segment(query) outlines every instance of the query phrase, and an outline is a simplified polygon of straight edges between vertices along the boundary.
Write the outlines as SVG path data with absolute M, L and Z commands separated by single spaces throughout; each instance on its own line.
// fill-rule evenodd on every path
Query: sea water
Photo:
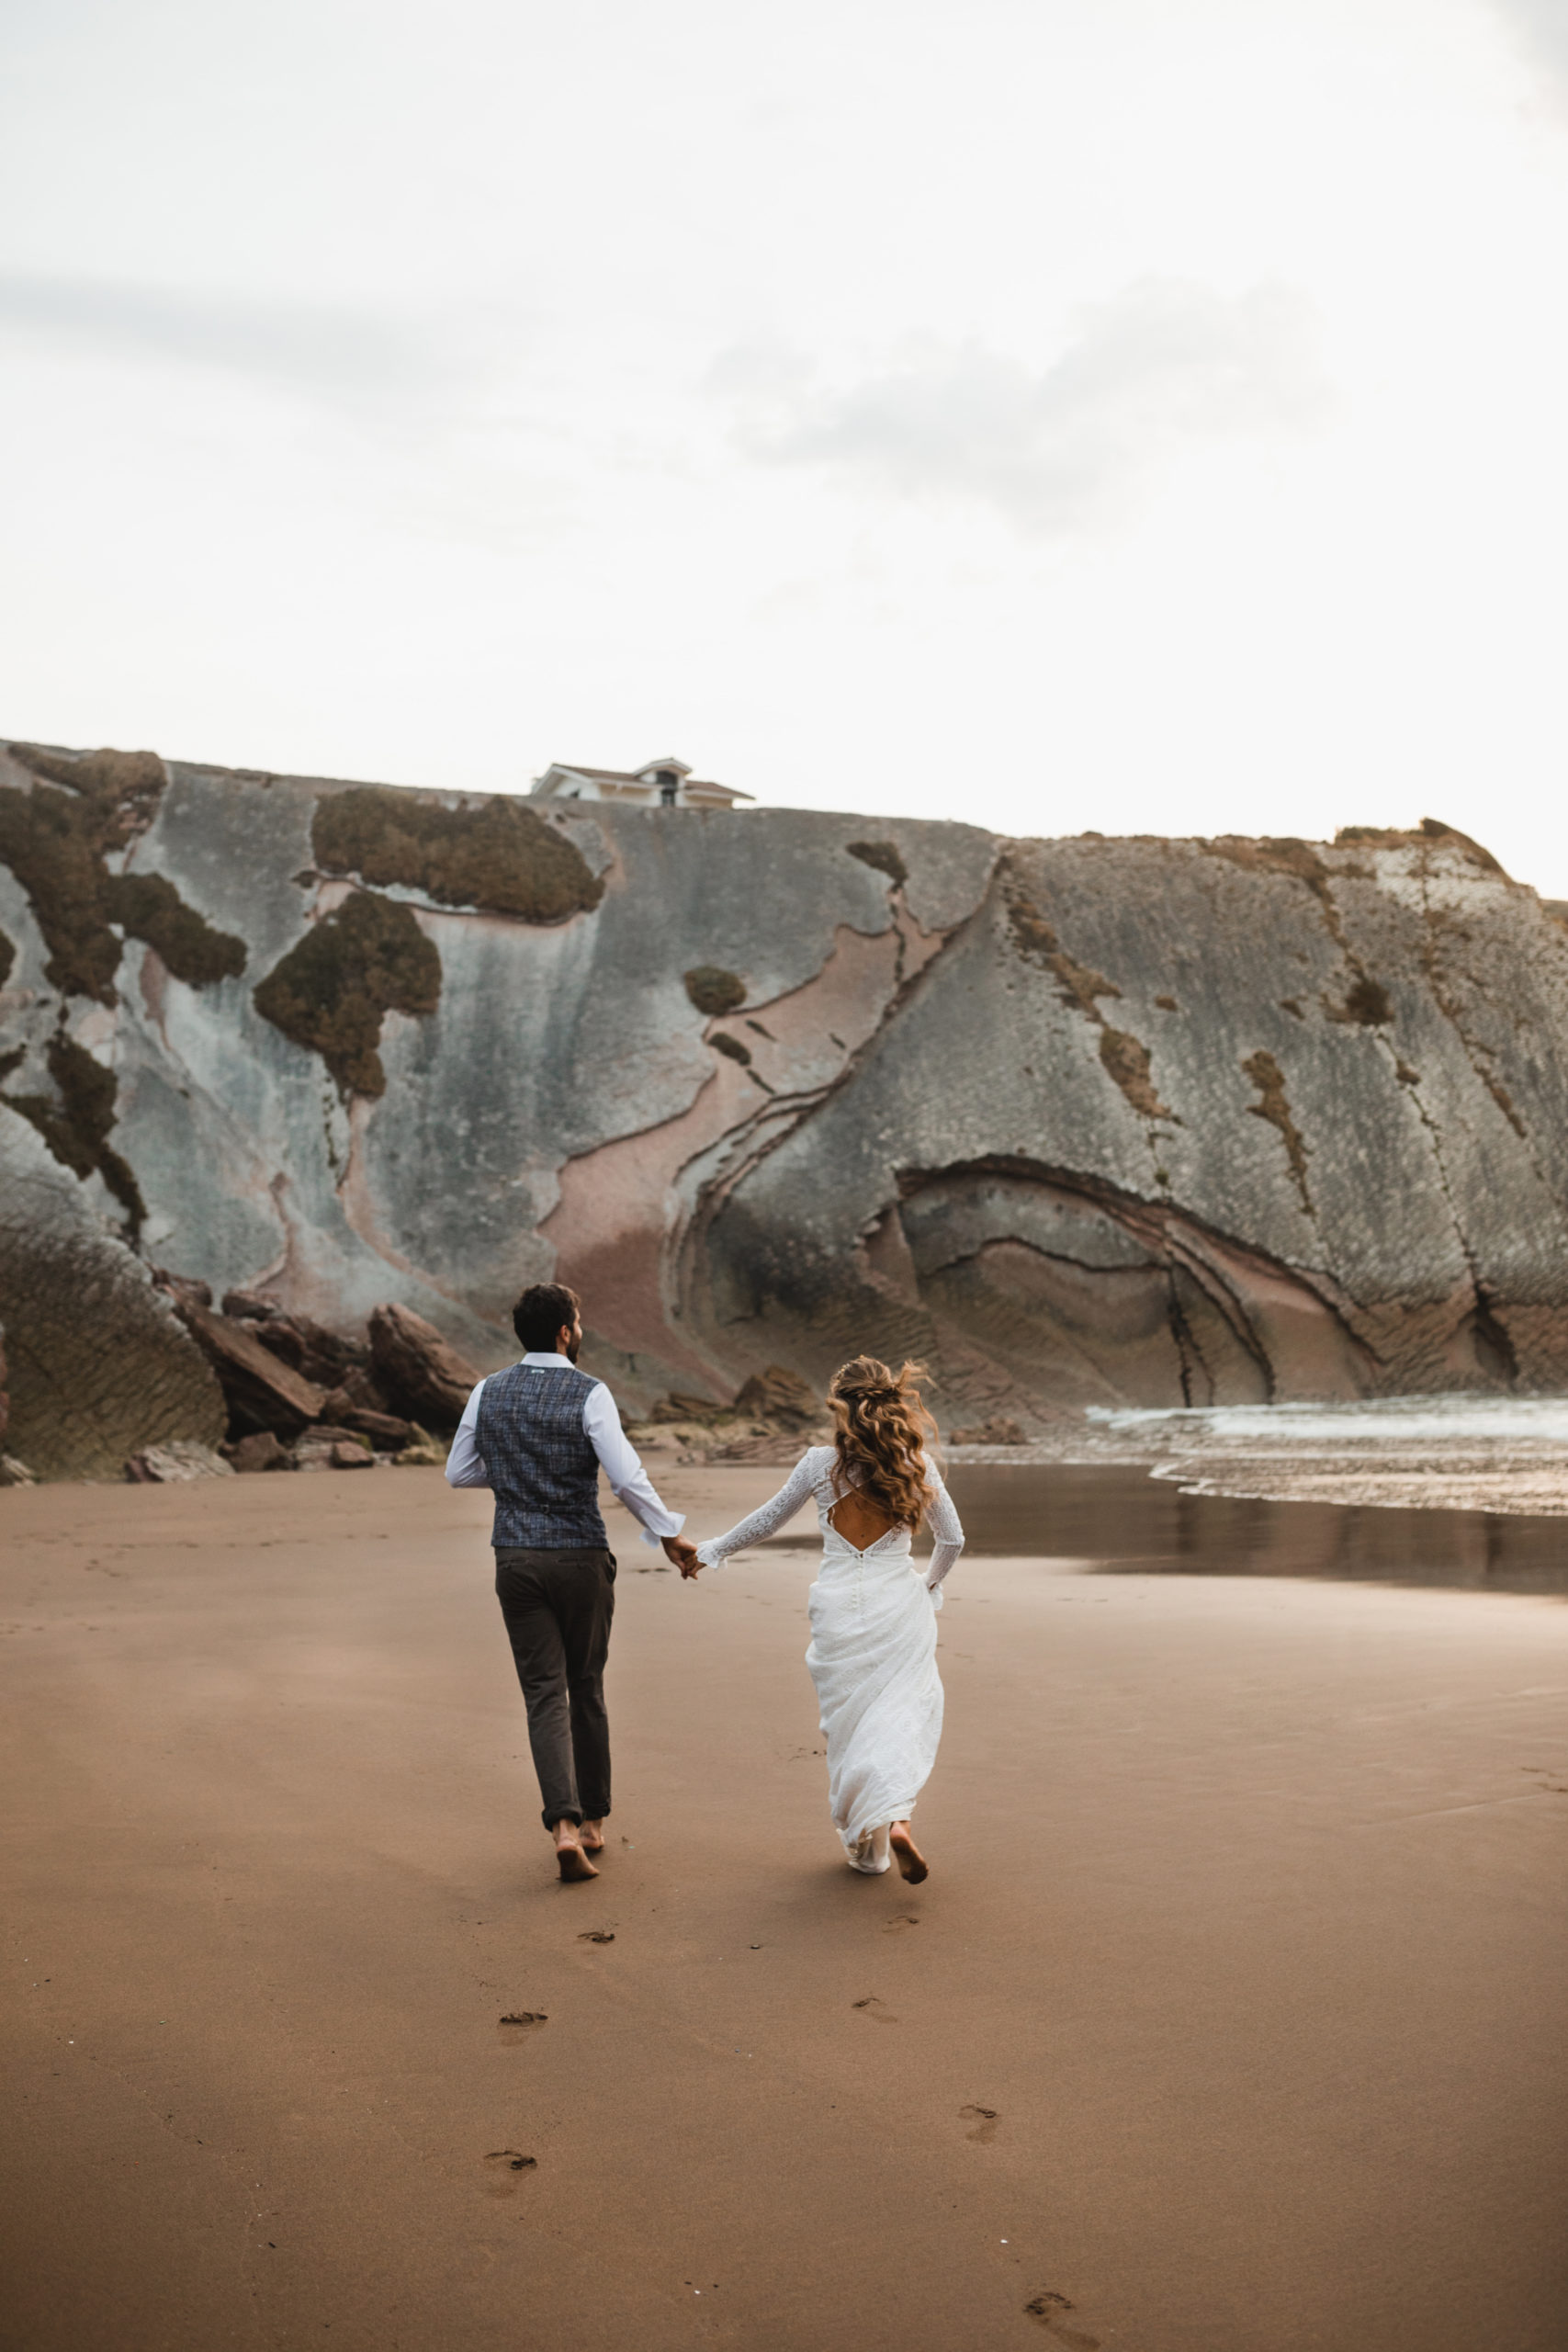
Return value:
M 1331 1577 L 1543 1594 L 1568 1593 L 1568 1517 L 1439 1507 L 1427 1509 L 1321 1500 L 1258 1499 L 1183 1490 L 1184 1486 L 1242 1458 L 1305 1464 L 1330 1462 L 1352 1471 L 1401 1464 L 1442 1475 L 1460 1464 L 1539 1466 L 1568 1458 L 1568 1398 L 1462 1396 L 1175 1410 L 1092 1408 L 1088 1418 L 1112 1437 L 1158 1446 L 1159 1459 L 1100 1464 L 955 1462 L 947 1476 L 972 1552 L 1070 1561 L 1095 1571 Z

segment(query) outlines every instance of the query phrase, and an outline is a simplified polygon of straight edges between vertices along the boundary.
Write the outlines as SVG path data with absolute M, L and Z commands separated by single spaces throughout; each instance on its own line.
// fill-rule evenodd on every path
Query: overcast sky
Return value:
M 521 787 L 553 757 L 626 766 L 668 752 L 772 802 L 968 819 L 1010 831 L 1331 831 L 1436 815 L 1473 832 L 1549 896 L 1568 890 L 1568 0 L 9 0 L 0 17 L 0 734 L 445 786 Z

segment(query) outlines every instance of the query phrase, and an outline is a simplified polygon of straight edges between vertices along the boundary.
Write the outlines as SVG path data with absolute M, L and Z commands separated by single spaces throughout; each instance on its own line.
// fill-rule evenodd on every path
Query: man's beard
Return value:
M 570 1363 L 576 1366 L 581 1344 L 581 1334 L 578 1331 L 568 1342 L 564 1351 Z

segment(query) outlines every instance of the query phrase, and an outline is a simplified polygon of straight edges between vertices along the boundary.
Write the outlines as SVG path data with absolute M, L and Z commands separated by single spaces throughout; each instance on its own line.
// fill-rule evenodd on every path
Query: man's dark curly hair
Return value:
M 571 1328 L 581 1312 L 579 1294 L 564 1284 L 534 1284 L 525 1291 L 513 1308 L 513 1318 L 514 1331 L 525 1352 L 554 1352 L 560 1329 Z

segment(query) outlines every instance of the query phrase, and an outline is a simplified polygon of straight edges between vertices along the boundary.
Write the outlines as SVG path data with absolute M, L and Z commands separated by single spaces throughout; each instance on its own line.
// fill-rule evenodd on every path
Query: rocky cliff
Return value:
M 586 1294 L 592 1360 L 635 1411 L 667 1389 L 722 1396 L 773 1362 L 816 1382 L 851 1348 L 928 1360 L 944 1424 L 1006 1414 L 1027 1431 L 1065 1405 L 1235 1401 L 1568 1383 L 1568 930 L 1479 847 L 1439 825 L 1314 844 L 1273 839 L 1003 841 L 976 827 L 794 812 L 572 809 L 13 744 L 0 755 L 0 1315 L 10 1333 L 13 1453 L 90 1467 L 135 1439 L 212 1433 L 211 1374 L 146 1282 L 150 1263 L 351 1330 L 385 1299 L 412 1306 L 481 1365 L 509 1355 L 509 1304 L 526 1281 L 557 1274 Z M 87 1436 L 45 1444 L 64 1403 Z

